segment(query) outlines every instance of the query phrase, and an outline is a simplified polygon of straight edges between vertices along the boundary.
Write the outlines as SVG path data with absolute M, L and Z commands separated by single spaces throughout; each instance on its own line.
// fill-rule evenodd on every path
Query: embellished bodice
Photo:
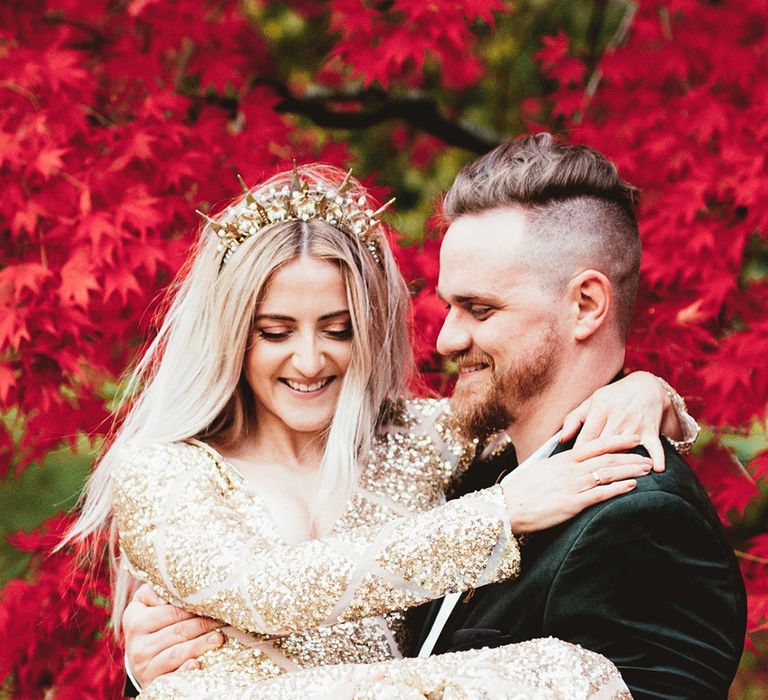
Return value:
M 398 657 L 405 641 L 404 610 L 444 594 L 515 576 L 519 567 L 519 550 L 509 528 L 501 486 L 446 503 L 444 493 L 452 481 L 474 456 L 474 446 L 458 438 L 449 427 L 445 400 L 404 401 L 400 416 L 376 441 L 368 460 L 361 466 L 357 486 L 342 516 L 327 537 L 292 545 L 281 539 L 264 502 L 238 471 L 209 446 L 196 442 L 134 446 L 126 449 L 114 476 L 114 506 L 124 564 L 137 579 L 150 583 L 161 596 L 193 612 L 223 620 L 226 645 L 201 657 L 204 670 L 194 673 L 198 697 L 216 696 L 219 689 L 241 687 L 290 671 L 329 664 L 376 662 Z M 174 676 L 157 680 L 146 692 L 146 697 L 177 697 Z

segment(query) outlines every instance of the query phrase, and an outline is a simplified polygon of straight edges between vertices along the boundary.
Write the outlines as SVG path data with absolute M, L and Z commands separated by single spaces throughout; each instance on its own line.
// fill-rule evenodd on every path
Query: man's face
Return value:
M 438 351 L 454 360 L 458 367 L 458 378 L 452 401 L 453 411 L 460 426 L 470 435 L 482 437 L 512 425 L 527 401 L 541 393 L 553 381 L 560 366 L 564 342 L 561 327 L 564 306 L 561 297 L 543 285 L 522 254 L 525 250 L 525 221 L 521 211 L 513 209 L 501 209 L 474 215 L 463 215 L 449 227 L 441 247 L 438 293 L 448 305 L 448 313 L 437 341 Z

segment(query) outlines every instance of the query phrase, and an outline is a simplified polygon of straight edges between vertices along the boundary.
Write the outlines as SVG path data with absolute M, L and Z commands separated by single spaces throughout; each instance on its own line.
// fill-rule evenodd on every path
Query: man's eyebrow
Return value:
M 292 322 L 296 322 L 295 318 L 287 315 L 275 314 L 260 314 L 255 317 L 255 320 L 270 320 Z M 349 316 L 350 314 L 349 310 L 344 309 L 322 315 L 319 320 L 323 321 L 345 316 Z
M 435 291 L 439 299 L 445 302 L 456 304 L 478 303 L 477 302 L 493 305 L 502 305 L 502 300 L 491 294 L 471 293 L 455 295 L 450 295 L 448 299 L 438 290 Z

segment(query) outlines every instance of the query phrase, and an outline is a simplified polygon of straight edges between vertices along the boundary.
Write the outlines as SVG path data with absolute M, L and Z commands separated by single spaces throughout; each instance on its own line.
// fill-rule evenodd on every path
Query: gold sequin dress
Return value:
M 344 664 L 368 664 L 400 658 L 407 643 L 403 610 L 440 596 L 516 576 L 520 565 L 519 545 L 510 531 L 503 492 L 499 485 L 446 503 L 444 491 L 474 456 L 474 447 L 457 439 L 447 425 L 447 403 L 443 400 L 405 401 L 401 418 L 377 440 L 371 455 L 360 471 L 357 488 L 329 536 L 295 545 L 282 540 L 261 497 L 229 463 L 210 447 L 197 441 L 127 447 L 114 474 L 114 507 L 124 564 L 135 578 L 148 583 L 163 597 L 188 610 L 225 621 L 226 644 L 201 656 L 202 669 L 159 678 L 141 693 L 144 699 L 240 697 L 309 697 L 311 689 L 333 680 L 335 671 L 316 669 L 319 679 L 301 669 Z M 414 693 L 421 692 L 418 670 L 426 663 L 431 670 L 422 679 L 428 685 L 454 669 L 445 656 L 399 662 L 407 676 L 361 684 L 372 697 L 407 697 L 389 694 L 412 684 Z M 589 652 L 550 639 L 577 663 L 582 665 Z M 524 692 L 545 692 L 537 679 L 529 686 L 519 679 Z M 479 654 L 487 652 L 464 652 L 468 660 Z M 496 668 L 498 650 L 488 664 Z M 542 695 L 518 695 L 509 697 L 561 697 Z

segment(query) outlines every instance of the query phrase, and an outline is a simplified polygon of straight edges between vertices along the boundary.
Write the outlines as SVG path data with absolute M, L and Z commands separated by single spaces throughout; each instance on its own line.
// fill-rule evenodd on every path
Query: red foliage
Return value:
M 78 431 L 97 432 L 105 416 L 100 392 L 104 379 L 118 376 L 128 361 L 137 332 L 145 332 L 152 315 L 145 311 L 180 264 L 195 226 L 193 208 L 204 205 L 199 190 L 211 203 L 231 194 L 235 171 L 253 180 L 290 155 L 302 156 L 301 144 L 288 148 L 292 130 L 273 109 L 275 97 L 264 87 L 243 94 L 236 115 L 205 103 L 204 88 L 223 85 L 220 76 L 237 89 L 243 88 L 245 74 L 270 69 L 264 42 L 238 14 L 237 4 L 133 2 L 125 13 L 110 11 L 110 3 L 35 2 L 5 4 L 0 11 L 5 41 L 0 56 L 5 81 L 0 92 L 0 180 L 5 194 L 0 214 L 0 224 L 11 234 L 2 238 L 0 253 L 5 267 L 0 272 L 0 408 L 18 407 L 26 423 L 19 467 L 41 456 L 63 438 L 72 441 Z M 182 96 L 178 91 L 181 52 L 186 60 L 184 79 L 201 87 Z
M 22 438 L 16 445 L 7 426 L 0 422 L 0 478 L 14 465 L 18 471 L 62 442 L 104 431 L 104 383 L 118 377 L 151 327 L 158 296 L 183 261 L 195 229 L 194 208 L 206 208 L 233 194 L 235 172 L 251 183 L 296 158 L 345 163 L 350 157 L 343 143 L 326 142 L 316 130 L 299 130 L 275 109 L 281 97 L 272 89 L 277 68 L 266 34 L 244 16 L 237 0 L 130 0 L 13 0 L 0 4 L 0 328 L 0 415 L 16 419 Z M 689 397 L 695 413 L 719 431 L 765 417 L 768 392 L 768 297 L 765 284 L 742 273 L 746 256 L 766 239 L 768 124 L 768 17 L 763 0 L 708 3 L 697 0 L 642 0 L 625 44 L 601 57 L 596 72 L 574 52 L 565 32 L 547 39 L 537 58 L 558 87 L 551 97 L 551 120 L 616 160 L 626 178 L 642 188 L 643 281 L 628 361 L 666 376 Z M 33 555 L 28 579 L 10 582 L 0 594 L 0 682 L 10 674 L 16 697 L 103 697 L 120 692 L 120 655 L 106 629 L 108 582 L 102 569 L 87 575 L 68 550 L 48 555 L 66 521 L 59 517 L 34 534 L 14 538 L 13 545 Z M 339 0 L 324 4 L 295 0 L 288 7 L 299 16 L 326 29 L 333 42 L 313 80 L 329 86 L 360 85 L 373 90 L 472 86 L 483 76 L 477 33 L 494 29 L 494 13 L 509 8 L 502 0 L 396 0 L 392 3 Z M 742 466 L 716 440 L 700 454 L 695 464 L 725 524 L 765 507 L 766 453 Z M 433 346 L 444 310 L 432 292 L 437 275 L 436 242 L 428 238 L 422 246 L 395 252 L 414 290 L 417 357 L 433 388 L 447 388 Z M 741 560 L 750 596 L 750 631 L 768 628 L 767 535 L 751 531 Z M 392 138 L 417 166 L 430 166 L 438 142 L 400 128 Z M 541 114 L 543 100 L 528 100 L 524 112 Z
M 766 39 L 768 16 L 761 0 L 740 0 L 727 6 L 689 0 L 642 3 L 626 46 L 607 54 L 600 63 L 601 82 L 580 124 L 568 124 L 572 137 L 599 148 L 617 162 L 624 177 L 642 189 L 640 212 L 644 247 L 642 300 L 632 341 L 631 364 L 658 367 L 661 362 L 671 380 L 696 401 L 697 414 L 715 426 L 740 426 L 765 415 L 768 392 L 768 367 L 764 361 L 768 344 L 766 283 L 751 283 L 740 276 L 750 239 L 766 240 L 768 127 L 768 105 L 763 97 L 768 89 Z M 554 101 L 561 113 L 571 115 L 572 85 L 577 76 L 562 33 L 542 52 L 556 80 L 567 80 L 564 106 L 557 91 Z
M 360 0 L 334 0 L 330 17 L 330 31 L 339 33 L 339 39 L 331 53 L 328 69 L 332 72 L 337 64 L 341 70 L 348 70 L 366 86 L 375 82 L 386 88 L 392 83 L 414 87 L 423 85 L 431 72 L 437 71 L 439 82 L 449 88 L 464 88 L 476 82 L 483 73 L 482 61 L 471 52 L 477 41 L 470 29 L 474 21 L 481 21 L 492 27 L 494 23 L 493 11 L 506 11 L 505 4 L 499 0 L 475 0 L 469 3 L 452 0 L 396 0 L 392 5 L 371 3 Z
M 106 628 L 109 611 L 110 584 L 105 569 L 86 571 L 77 563 L 74 552 L 63 550 L 52 554 L 51 550 L 60 540 L 70 520 L 59 515 L 33 533 L 17 535 L 10 540 L 15 547 L 32 555 L 30 580 L 13 580 L 0 591 L 0 635 L 4 641 L 0 648 L 0 678 L 12 677 L 17 698 L 41 698 L 49 688 L 56 688 L 56 697 L 100 700 L 105 697 L 120 697 L 124 677 L 121 667 L 122 652 Z

